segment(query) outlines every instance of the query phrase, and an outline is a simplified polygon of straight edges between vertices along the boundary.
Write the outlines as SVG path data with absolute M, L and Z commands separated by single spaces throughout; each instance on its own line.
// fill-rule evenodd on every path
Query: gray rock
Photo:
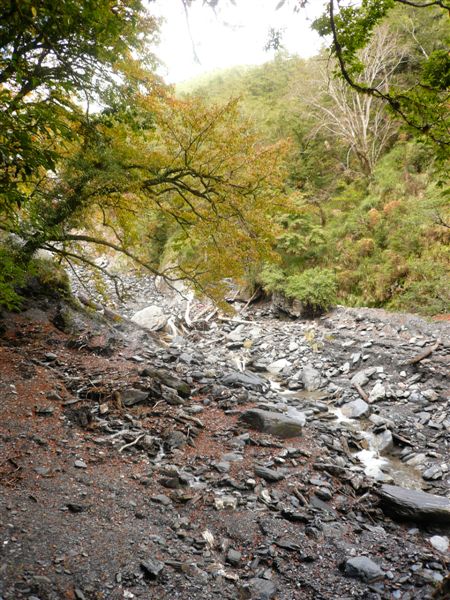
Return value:
M 168 319 L 161 307 L 153 305 L 140 310 L 132 316 L 131 320 L 141 326 L 153 331 L 157 331 L 163 329 L 167 323 Z
M 74 465 L 76 468 L 85 469 L 87 468 L 87 464 L 81 459 L 77 459 L 76 461 L 75 459 Z
M 443 473 L 439 465 L 434 465 L 426 469 L 422 474 L 422 476 L 424 480 L 434 480 L 442 478 L 443 474 Z
M 320 372 L 316 369 L 311 366 L 313 365 L 308 364 L 303 368 L 301 377 L 304 387 L 308 391 L 312 391 L 316 390 L 321 387 L 322 381 Z
M 164 567 L 163 563 L 162 563 L 157 560 L 153 559 L 149 559 L 141 562 L 140 565 L 145 577 L 149 579 L 154 580 L 158 578 L 162 571 Z
M 384 576 L 384 573 L 378 565 L 374 561 L 367 557 L 363 556 L 359 556 L 346 560 L 344 568 L 344 573 L 349 577 L 358 578 L 364 581 L 370 582 L 379 579 Z
M 385 387 L 381 382 L 377 382 L 374 386 L 369 395 L 369 403 L 371 403 L 384 399 L 386 396 L 386 391 Z
M 276 482 L 284 479 L 285 475 L 278 470 L 272 469 L 262 466 L 255 466 L 254 469 L 255 474 L 260 477 L 269 482 Z
M 380 453 L 387 452 L 392 449 L 394 445 L 393 438 L 392 434 L 390 430 L 386 430 L 374 435 L 371 442 L 371 447 L 375 450 Z
M 234 566 L 238 566 L 240 563 L 242 558 L 242 554 L 240 552 L 233 549 L 230 549 L 227 554 L 226 559 L 228 563 Z
M 226 386 L 233 387 L 243 387 L 257 391 L 264 391 L 268 389 L 269 385 L 268 381 L 252 373 L 246 372 L 234 372 L 226 375 L 222 378 L 221 383 Z
M 256 577 L 249 580 L 248 584 L 242 591 L 241 598 L 248 600 L 270 600 L 275 597 L 277 591 L 277 587 L 273 581 L 261 578 L 256 578 Z
M 249 409 L 240 415 L 239 420 L 247 424 L 252 428 L 264 433 L 268 433 L 283 438 L 295 437 L 301 435 L 302 427 L 299 422 L 283 415 L 279 413 L 257 409 Z
M 280 359 L 271 363 L 266 367 L 267 371 L 273 374 L 277 374 L 287 367 L 291 366 L 291 362 L 286 359 Z
M 133 388 L 129 388 L 122 391 L 121 396 L 123 404 L 128 407 L 138 404 L 145 401 L 149 396 L 148 392 L 145 392 L 141 390 Z
M 446 536 L 433 535 L 429 540 L 430 544 L 438 551 L 443 554 L 446 554 L 448 550 L 449 546 L 449 538 Z
M 164 369 L 154 369 L 150 367 L 146 367 L 141 373 L 142 376 L 147 377 L 152 377 L 153 379 L 157 379 L 161 383 L 168 387 L 176 390 L 180 396 L 187 398 L 190 396 L 190 388 L 189 384 L 188 384 Z
M 362 417 L 367 415 L 370 409 L 369 405 L 365 401 L 361 399 L 356 400 L 348 403 L 342 406 L 341 410 L 343 414 L 347 417 L 352 418 L 357 418 Z
M 385 513 L 396 518 L 435 523 L 450 524 L 450 500 L 444 497 L 431 494 L 422 491 L 412 490 L 396 486 L 386 484 L 381 486 L 379 493 L 381 498 L 381 506 Z
M 370 378 L 376 371 L 376 367 L 369 367 L 369 368 L 359 371 L 353 375 L 351 381 L 352 385 L 356 384 L 362 387 L 367 384 Z

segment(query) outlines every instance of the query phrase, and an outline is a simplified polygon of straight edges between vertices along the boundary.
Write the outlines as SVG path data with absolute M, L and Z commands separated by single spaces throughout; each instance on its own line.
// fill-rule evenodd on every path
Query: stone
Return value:
M 277 592 L 277 587 L 273 581 L 261 578 L 256 577 L 249 580 L 248 584 L 240 591 L 242 592 L 240 597 L 247 600 L 270 600 L 275 597 L 275 595 Z
M 234 566 L 238 566 L 240 563 L 242 558 L 242 554 L 240 552 L 233 549 L 230 549 L 227 554 L 226 559 L 226 561 L 230 564 Z
M 377 382 L 372 389 L 369 395 L 369 403 L 373 403 L 380 400 L 384 399 L 386 396 L 386 391 L 385 387 L 381 382 Z
M 162 329 L 167 325 L 168 318 L 161 307 L 154 305 L 145 308 L 139 311 L 132 316 L 131 320 L 141 326 L 153 331 L 157 331 Z
M 280 359 L 278 360 L 273 362 L 268 365 L 267 364 L 266 370 L 271 373 L 277 375 L 275 374 L 279 374 L 282 371 L 287 367 L 291 366 L 291 362 L 286 359 Z
M 133 388 L 122 390 L 121 394 L 121 398 L 124 405 L 128 407 L 133 406 L 140 403 L 145 401 L 149 396 L 148 392 L 145 392 L 141 390 Z
M 168 387 L 176 390 L 181 397 L 188 398 L 191 392 L 189 384 L 188 384 L 168 371 L 161 369 L 154 369 L 149 367 L 145 367 L 141 372 L 141 376 L 147 377 L 151 377 L 158 380 L 159 382 Z
M 238 504 L 238 500 L 236 497 L 229 495 L 225 495 L 223 496 L 219 496 L 214 499 L 214 503 L 216 510 L 220 510 L 229 508 L 233 510 L 237 508 Z
M 365 401 L 361 399 L 357 399 L 342 406 L 341 409 L 342 413 L 347 417 L 352 418 L 359 418 L 367 415 L 370 409 L 369 405 Z
M 302 426 L 298 421 L 285 416 L 279 413 L 257 409 L 249 409 L 240 414 L 239 420 L 247 424 L 252 428 L 258 431 L 274 435 L 283 438 L 289 438 L 301 435 L 302 430 Z
M 257 391 L 261 392 L 267 390 L 269 387 L 269 383 L 267 380 L 260 377 L 252 373 L 246 372 L 234 372 L 226 375 L 222 378 L 221 383 L 226 386 L 233 387 L 243 387 Z
M 148 559 L 145 561 L 141 561 L 140 565 L 145 577 L 151 580 L 157 579 L 161 573 L 164 567 L 163 563 L 162 563 L 155 559 Z
M 344 567 L 344 572 L 348 577 L 357 578 L 367 582 L 371 582 L 383 577 L 384 573 L 378 565 L 374 561 L 367 557 L 363 556 L 356 556 L 358 557 L 351 558 L 346 561 Z
M 76 468 L 85 469 L 87 468 L 87 465 L 84 460 L 80 459 L 76 459 L 78 460 L 75 460 L 74 465 Z
M 449 546 L 449 538 L 446 536 L 433 535 L 429 540 L 430 544 L 439 552 L 443 554 L 446 554 L 448 550 Z
M 272 469 L 262 466 L 255 466 L 254 471 L 256 475 L 269 482 L 276 482 L 282 480 L 286 476 L 282 472 L 278 470 Z
M 394 444 L 393 440 L 393 436 L 390 430 L 385 430 L 380 433 L 374 435 L 371 441 L 371 448 L 381 454 L 381 453 L 390 451 L 393 448 Z
M 309 364 L 306 364 L 302 371 L 301 379 L 304 386 L 305 390 L 310 391 L 314 391 L 321 387 L 322 381 L 320 372 Z
M 434 465 L 426 469 L 422 474 L 422 476 L 424 480 L 434 480 L 442 478 L 443 474 L 442 470 L 439 465 Z
M 405 519 L 409 519 L 414 521 L 446 524 L 450 524 L 450 501 L 448 498 L 431 494 L 421 491 L 408 489 L 397 486 L 385 484 L 381 486 L 379 493 L 381 500 L 381 507 L 385 513 L 395 518 Z

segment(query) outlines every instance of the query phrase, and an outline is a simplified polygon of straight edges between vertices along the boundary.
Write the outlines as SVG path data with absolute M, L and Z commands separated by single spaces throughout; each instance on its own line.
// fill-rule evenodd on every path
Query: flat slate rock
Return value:
M 257 391 L 264 391 L 269 388 L 269 383 L 267 380 L 260 377 L 252 373 L 246 372 L 236 372 L 225 375 L 222 379 L 221 383 L 226 386 L 235 387 L 243 387 Z
M 379 493 L 381 498 L 381 506 L 384 511 L 391 516 L 416 521 L 446 524 L 450 524 L 450 501 L 448 498 L 431 494 L 421 491 L 408 489 L 397 486 L 385 484 L 381 486 Z
M 258 431 L 274 435 L 278 437 L 285 438 L 295 437 L 301 435 L 302 427 L 298 420 L 293 419 L 279 413 L 258 409 L 249 409 L 240 414 L 239 420 L 247 424 L 252 428 Z

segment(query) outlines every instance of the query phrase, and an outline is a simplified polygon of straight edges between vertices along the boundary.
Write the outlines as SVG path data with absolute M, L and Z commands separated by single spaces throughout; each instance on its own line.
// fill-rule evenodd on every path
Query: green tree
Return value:
M 65 145 L 79 134 L 78 124 L 89 117 L 89 104 L 98 102 L 105 103 L 112 84 L 116 87 L 123 81 L 132 57 L 142 54 L 146 43 L 156 34 L 156 23 L 146 12 L 142 0 L 60 0 L 3 0 L 0 10 L 0 211 L 25 202 L 32 196 L 41 178 L 56 170 L 58 158 L 65 153 Z M 127 81 L 130 85 L 134 78 L 127 75 Z

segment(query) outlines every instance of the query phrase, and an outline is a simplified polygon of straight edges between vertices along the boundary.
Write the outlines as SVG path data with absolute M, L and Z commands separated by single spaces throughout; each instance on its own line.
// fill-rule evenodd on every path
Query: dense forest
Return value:
M 440 1 L 417 7 L 401 2 L 363 2 L 361 8 L 343 8 L 334 15 L 334 2 L 314 26 L 332 47 L 310 60 L 288 55 L 280 48 L 274 60 L 258 67 L 236 68 L 181 85 L 176 93 L 157 76 L 157 59 L 147 48 L 157 36 L 158 25 L 138 1 L 118 3 L 117 11 L 109 12 L 108 2 L 63 2 L 57 10 L 48 2 L 31 2 L 10 3 L 2 10 L 1 101 L 1 154 L 0 225 L 4 241 L 1 251 L 0 302 L 8 308 L 20 307 L 20 289 L 29 271 L 43 269 L 35 252 L 46 249 L 66 268 L 80 263 L 98 270 L 98 253 L 120 253 L 130 265 L 173 280 L 181 278 L 218 301 L 223 297 L 223 278 L 237 278 L 248 290 L 260 286 L 268 293 L 278 292 L 301 301 L 314 312 L 338 303 L 384 307 L 433 315 L 448 310 L 448 174 L 448 9 Z
M 206 76 L 179 86 L 180 94 L 195 94 L 217 104 L 239 97 L 242 112 L 252 118 L 264 138 L 271 143 L 289 139 L 286 185 L 289 196 L 289 209 L 278 217 L 277 252 L 281 260 L 255 270 L 252 276 L 270 292 L 278 291 L 296 297 L 316 299 L 318 303 L 338 301 L 347 305 L 384 306 L 392 309 L 434 314 L 448 310 L 449 222 L 447 176 L 448 163 L 437 160 L 436 147 L 416 138 L 400 119 L 377 98 L 363 97 L 340 79 L 334 79 L 328 51 L 307 61 L 280 51 L 275 60 L 261 66 L 236 68 Z M 448 27 L 447 18 L 437 11 L 428 13 L 403 9 L 394 12 L 375 32 L 370 42 L 361 53 L 365 68 L 358 76 L 360 81 L 389 88 L 415 79 L 422 58 L 441 48 Z

